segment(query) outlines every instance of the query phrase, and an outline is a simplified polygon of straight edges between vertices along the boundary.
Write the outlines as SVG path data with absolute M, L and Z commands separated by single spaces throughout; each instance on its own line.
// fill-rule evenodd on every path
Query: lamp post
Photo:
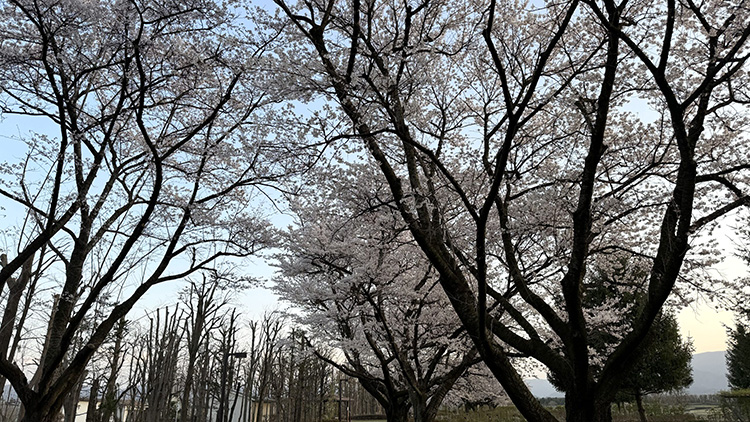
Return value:
M 222 360 L 222 367 L 220 387 L 221 389 L 220 394 L 220 398 L 219 407 L 217 413 L 217 422 L 224 422 L 224 418 L 226 397 L 226 389 L 227 377 L 228 365 L 229 357 L 234 357 L 240 359 L 248 357 L 246 352 L 235 352 L 233 353 L 224 353 Z

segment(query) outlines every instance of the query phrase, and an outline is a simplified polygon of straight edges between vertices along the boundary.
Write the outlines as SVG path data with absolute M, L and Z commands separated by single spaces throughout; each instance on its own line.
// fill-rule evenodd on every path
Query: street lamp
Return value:
M 221 389 L 219 407 L 217 413 L 217 422 L 224 422 L 224 418 L 226 397 L 226 389 L 227 377 L 228 365 L 229 357 L 234 357 L 240 359 L 248 357 L 246 352 L 236 352 L 232 353 L 225 353 L 222 360 Z

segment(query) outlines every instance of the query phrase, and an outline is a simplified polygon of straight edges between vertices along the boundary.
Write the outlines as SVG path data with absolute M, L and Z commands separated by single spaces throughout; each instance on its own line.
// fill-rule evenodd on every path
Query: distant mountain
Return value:
M 714 394 L 719 391 L 728 389 L 728 384 L 726 374 L 725 351 L 707 352 L 693 355 L 692 363 L 693 373 L 693 384 L 685 391 L 689 394 Z
M 547 379 L 527 379 L 525 381 L 534 396 L 539 397 L 564 397 L 564 394 L 556 390 L 552 385 Z
M 699 395 L 706 394 L 714 394 L 719 391 L 728 389 L 728 385 L 726 377 L 725 352 L 721 351 L 719 352 L 707 352 L 694 355 L 691 363 L 693 370 L 693 376 L 694 382 L 686 391 L 687 394 Z M 525 381 L 532 393 L 537 397 L 562 397 L 565 395 L 558 391 L 545 379 L 527 379 Z

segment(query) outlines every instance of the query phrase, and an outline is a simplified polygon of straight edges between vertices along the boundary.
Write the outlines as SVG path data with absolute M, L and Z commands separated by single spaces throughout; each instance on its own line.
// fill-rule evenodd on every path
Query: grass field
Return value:
M 690 404 L 685 407 L 685 413 L 692 415 L 698 418 L 708 420 L 709 417 L 716 413 L 719 409 L 717 405 L 701 404 Z
M 667 405 L 656 403 L 646 403 L 646 411 L 649 422 L 721 422 L 717 405 L 706 404 Z M 439 422 L 521 422 L 525 421 L 513 406 L 490 409 L 482 409 L 467 412 L 461 411 L 452 411 L 440 413 Z M 641 422 L 635 406 L 626 405 L 621 407 L 613 406 L 613 422 Z M 564 407 L 559 407 L 550 408 L 560 421 L 564 420 Z
M 736 422 L 744 419 L 738 419 L 726 420 L 723 416 L 718 396 L 663 396 L 648 398 L 644 405 L 649 422 Z M 524 422 L 525 420 L 514 406 L 501 406 L 494 408 L 480 408 L 476 410 L 466 411 L 462 409 L 443 410 L 439 413 L 437 422 Z M 612 409 L 613 422 L 641 422 L 635 404 L 626 403 L 619 406 L 615 405 Z M 547 408 L 561 421 L 564 421 L 564 406 L 551 406 Z M 385 420 L 373 419 L 352 421 L 353 422 L 386 422 Z

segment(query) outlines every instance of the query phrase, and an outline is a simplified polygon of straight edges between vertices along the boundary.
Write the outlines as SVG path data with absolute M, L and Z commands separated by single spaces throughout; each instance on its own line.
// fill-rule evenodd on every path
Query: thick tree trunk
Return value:
M 606 402 L 581 394 L 567 393 L 565 398 L 566 416 L 566 422 L 612 422 L 611 406 L 611 402 Z
M 385 409 L 386 417 L 387 422 L 409 422 L 409 407 L 400 403 L 396 405 L 390 406 Z
M 24 414 L 19 422 L 59 422 L 61 416 L 59 410 L 55 411 L 52 410 L 50 405 L 41 404 L 31 407 L 26 407 Z
M 423 395 L 413 391 L 410 391 L 410 400 L 414 418 L 414 422 L 431 422 L 425 418 L 426 414 L 425 413 L 427 405 L 426 404 L 426 399 Z
M 639 415 L 641 422 L 648 422 L 645 410 L 643 406 L 642 395 L 640 392 L 636 392 L 635 396 L 635 400 L 636 402 Z
M 438 406 L 429 406 L 427 397 L 423 394 L 418 394 L 411 391 L 410 398 L 414 418 L 414 422 L 434 422 L 437 416 Z M 442 398 L 438 398 L 438 402 L 442 402 Z
M 437 419 L 437 415 L 438 407 L 436 406 L 427 406 L 424 411 L 423 415 L 421 419 L 425 422 L 433 422 Z

